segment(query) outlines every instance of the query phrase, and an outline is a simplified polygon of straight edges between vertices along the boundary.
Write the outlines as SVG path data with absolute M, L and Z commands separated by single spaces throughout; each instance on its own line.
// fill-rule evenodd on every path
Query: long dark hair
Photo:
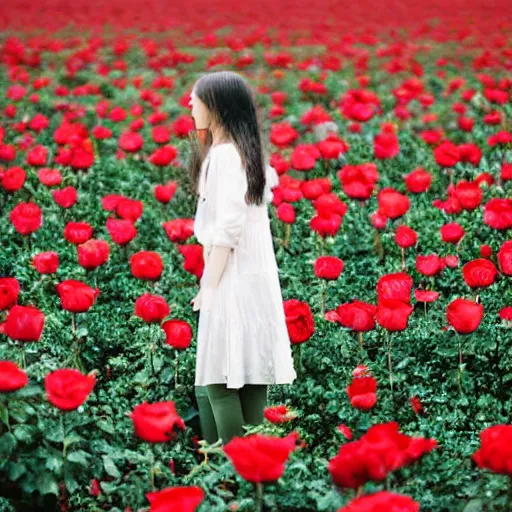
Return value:
M 235 72 L 223 70 L 204 74 L 196 81 L 193 89 L 195 93 L 208 109 L 214 123 L 221 127 L 226 136 L 230 138 L 237 148 L 246 171 L 248 186 L 246 200 L 248 204 L 262 205 L 264 195 L 266 155 L 262 147 L 260 127 L 257 109 L 252 91 L 245 79 Z M 212 144 L 212 134 L 209 129 L 206 140 L 203 145 L 195 134 L 190 137 L 191 147 L 188 169 L 193 190 L 197 191 L 199 176 L 202 163 Z

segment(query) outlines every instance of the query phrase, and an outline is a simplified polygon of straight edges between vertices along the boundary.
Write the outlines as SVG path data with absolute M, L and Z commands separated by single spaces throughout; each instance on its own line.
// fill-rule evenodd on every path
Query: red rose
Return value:
M 106 263 L 109 259 L 110 249 L 107 242 L 103 240 L 91 239 L 77 246 L 78 256 L 78 264 L 88 270 L 94 269 Z
M 480 468 L 486 468 L 496 473 L 512 476 L 512 425 L 495 425 L 484 429 L 480 434 L 481 447 L 473 454 L 472 458 Z
M 62 181 L 62 175 L 58 169 L 43 168 L 39 170 L 38 169 L 37 174 L 39 179 L 42 184 L 48 187 L 59 185 Z
M 64 231 L 64 236 L 67 241 L 76 245 L 82 244 L 91 238 L 93 233 L 93 229 L 88 223 L 84 222 L 70 222 L 66 224 Z
M 156 402 L 152 404 L 145 402 L 136 406 L 130 416 L 133 422 L 136 435 L 145 441 L 154 443 L 172 441 L 175 437 L 175 430 L 180 429 L 185 431 L 185 423 L 181 417 L 176 412 L 174 401 L 164 401 L 162 402 Z
M 375 328 L 375 316 L 377 309 L 374 305 L 355 300 L 350 303 L 343 304 L 337 307 L 336 311 L 338 315 L 339 321 L 342 325 L 355 331 L 362 332 L 368 331 Z
M 345 165 L 337 174 L 342 184 L 343 191 L 350 197 L 354 199 L 365 200 L 370 198 L 372 194 L 379 177 L 375 163 L 364 163 L 357 165 Z
M 403 249 L 415 246 L 417 242 L 418 238 L 416 231 L 409 227 L 404 225 L 400 225 L 402 226 L 398 226 L 395 232 L 395 241 L 399 247 L 403 248 Z
M 390 132 L 387 133 L 383 132 L 384 133 L 379 133 L 374 136 L 374 154 L 375 158 L 382 159 L 392 158 L 397 156 L 400 151 L 398 136 L 394 133 Z
M 419 302 L 434 302 L 439 296 L 439 292 L 424 290 L 416 289 L 414 292 L 415 299 Z
M 192 328 L 186 321 L 177 319 L 172 319 L 162 323 L 162 329 L 164 330 L 166 338 L 165 343 L 171 346 L 175 349 L 183 350 L 190 346 L 192 338 Z
M 295 298 L 284 302 L 284 309 L 289 337 L 292 344 L 299 344 L 305 342 L 313 335 L 315 328 L 314 319 L 309 305 L 305 302 L 301 302 Z
M 117 219 L 109 217 L 106 222 L 106 227 L 111 237 L 113 242 L 117 244 L 122 246 L 128 243 L 137 235 L 137 231 L 132 221 L 131 220 Z
M 117 215 L 124 219 L 134 222 L 140 218 L 143 212 L 143 205 L 142 201 L 121 197 L 115 207 Z
M 508 240 L 503 243 L 500 248 L 497 254 L 497 258 L 500 269 L 504 274 L 509 276 L 512 275 L 512 240 Z
M 12 392 L 24 387 L 28 384 L 28 377 L 25 371 L 21 370 L 16 363 L 9 361 L 0 361 L 0 392 L 4 393 L 8 392 Z
M 512 199 L 493 198 L 485 205 L 483 219 L 484 223 L 497 230 L 506 230 L 512 228 Z
M 355 408 L 362 410 L 368 410 L 374 407 L 377 401 L 377 397 L 376 393 L 377 387 L 377 381 L 373 376 L 367 375 L 354 378 L 351 383 L 346 389 L 348 395 L 352 406 Z
M 450 223 L 443 225 L 440 229 L 441 237 L 443 241 L 448 243 L 457 244 L 463 236 L 464 236 L 465 232 L 461 225 L 455 222 L 454 223 Z
M 0 280 L 0 311 L 8 309 L 15 305 L 17 301 L 20 290 L 20 286 L 18 281 L 16 278 L 8 277 L 2 277 Z
M 480 247 L 480 254 L 482 258 L 489 258 L 492 256 L 493 252 L 492 247 L 487 244 L 482 244 Z
M 299 137 L 299 133 L 287 122 L 283 122 L 281 123 L 277 123 L 271 126 L 270 135 L 270 139 L 271 143 L 280 148 L 285 148 L 291 146 L 294 141 Z
M 390 331 L 401 331 L 407 329 L 408 321 L 410 315 L 414 309 L 409 303 L 394 299 L 379 299 L 377 306 L 377 310 L 376 319 L 379 325 Z
M 284 471 L 286 462 L 291 452 L 295 450 L 297 446 L 296 442 L 298 438 L 298 434 L 294 432 L 283 438 L 259 434 L 254 434 L 243 437 L 235 437 L 223 447 L 224 452 L 231 461 L 239 475 L 246 480 L 254 483 L 271 482 L 278 480 L 282 475 Z
M 48 156 L 48 149 L 41 145 L 37 145 L 28 153 L 27 158 L 27 163 L 32 166 L 37 166 L 42 167 L 46 165 Z
M 14 340 L 27 342 L 39 340 L 44 326 L 45 317 L 43 313 L 35 307 L 14 305 L 9 312 L 5 323 L 0 324 L 0 332 L 6 335 L 10 338 Z
M 172 198 L 179 184 L 175 181 L 170 181 L 165 184 L 156 185 L 154 191 L 154 195 L 157 200 L 162 203 L 167 204 Z
M 32 265 L 39 273 L 44 274 L 52 274 L 56 272 L 58 268 L 59 264 L 59 256 L 57 252 L 51 251 L 46 252 L 42 252 L 35 255 L 32 260 Z
M 380 277 L 377 283 L 376 290 L 377 290 L 378 300 L 387 299 L 393 299 L 400 300 L 407 303 L 410 303 L 413 281 L 412 277 L 405 273 L 401 272 L 399 273 L 387 274 Z
M 416 269 L 420 274 L 428 276 L 433 276 L 437 274 L 443 269 L 442 260 L 438 255 L 434 254 L 429 255 L 417 255 L 416 260 Z
M 480 206 L 482 199 L 483 195 L 483 191 L 477 183 L 473 182 L 468 182 L 463 180 L 456 185 L 453 190 L 453 194 L 456 199 L 462 208 L 470 211 L 475 209 Z
M 470 288 L 487 287 L 494 283 L 498 271 L 491 261 L 482 258 L 473 260 L 465 264 L 462 268 L 463 276 L 465 281 Z
M 13 192 L 17 191 L 22 188 L 25 182 L 26 178 L 26 173 L 22 168 L 18 167 L 13 167 L 8 169 L 4 172 L 0 174 L 0 182 L 5 191 L 9 192 Z
M 150 503 L 150 512 L 168 512 L 172 511 L 181 512 L 195 512 L 204 498 L 204 492 L 200 487 L 194 486 L 189 487 L 177 486 L 176 487 L 166 488 L 160 491 L 149 492 L 145 494 Z
M 453 167 L 457 163 L 458 163 L 460 158 L 459 149 L 456 145 L 449 141 L 445 141 L 438 145 L 434 151 L 434 156 L 438 164 L 443 167 Z
M 75 313 L 85 312 L 89 310 L 95 302 L 101 290 L 92 288 L 82 282 L 74 280 L 66 280 L 56 285 L 56 288 L 60 298 L 63 309 Z
M 182 243 L 189 239 L 194 233 L 194 219 L 183 218 L 179 218 L 168 221 L 162 223 L 162 227 L 163 227 L 170 241 L 176 243 Z
M 135 303 L 135 307 L 134 314 L 149 323 L 160 323 L 170 312 L 170 308 L 166 301 L 162 296 L 156 295 L 152 295 L 148 293 L 144 293 L 142 296 L 138 297 Z
M 344 262 L 340 259 L 336 257 L 332 256 L 321 256 L 315 261 L 314 266 L 314 272 L 316 277 L 327 280 L 334 280 L 338 279 L 344 267 Z
M 120 136 L 119 141 L 119 148 L 126 152 L 131 153 L 139 151 L 142 147 L 144 142 L 143 138 L 140 134 L 132 132 L 125 132 Z
M 419 193 L 426 192 L 429 188 L 431 184 L 432 180 L 432 175 L 424 169 L 420 167 L 414 170 L 403 178 L 408 191 L 412 193 Z
M 198 244 L 178 244 L 177 246 L 179 253 L 184 257 L 183 264 L 183 269 L 187 272 L 191 273 L 199 280 L 202 276 L 204 269 L 204 264 L 205 264 L 203 255 L 204 251 L 203 245 Z
M 155 280 L 159 279 L 163 271 L 163 263 L 158 253 L 149 251 L 141 251 L 132 255 L 130 259 L 131 271 L 133 276 L 140 279 Z
M 345 506 L 338 510 L 338 512 L 375 512 L 379 511 L 392 512 L 420 512 L 420 504 L 414 501 L 411 497 L 385 491 L 381 491 L 373 494 L 364 495 L 353 500 Z
M 307 171 L 313 169 L 315 165 L 317 160 L 322 156 L 319 151 L 314 145 L 310 144 L 300 144 L 294 148 L 291 158 L 291 165 L 293 169 L 300 171 Z
M 69 186 L 62 189 L 52 191 L 52 195 L 56 203 L 63 208 L 70 208 L 76 203 L 77 199 L 77 192 L 76 188 L 72 186 Z
M 17 232 L 25 236 L 34 232 L 42 226 L 42 212 L 38 205 L 32 202 L 20 203 L 12 209 L 10 216 L 10 220 Z
M 342 445 L 338 453 L 329 463 L 329 471 L 334 482 L 338 487 L 356 489 L 368 481 L 379 481 L 385 479 L 390 472 L 412 463 L 436 447 L 437 443 L 435 439 L 427 439 L 419 437 L 410 437 L 399 432 L 399 426 L 395 421 L 372 426 L 360 439 Z
M 447 319 L 450 325 L 452 325 L 458 333 L 465 334 L 475 331 L 478 327 L 483 317 L 484 311 L 483 305 L 467 299 L 457 298 L 448 305 L 446 312 Z
M 390 187 L 385 187 L 379 193 L 377 199 L 378 199 L 379 211 L 389 218 L 394 219 L 401 217 L 410 209 L 410 202 L 409 198 Z
M 287 405 L 278 405 L 264 408 L 264 418 L 270 422 L 275 424 L 279 424 L 288 422 L 292 420 L 297 417 L 297 414 L 289 409 Z
M 70 368 L 65 368 L 56 370 L 46 375 L 44 382 L 44 386 L 47 394 L 47 398 L 50 403 L 56 407 L 64 411 L 74 410 L 84 403 L 87 398 L 94 388 L 96 383 L 96 379 L 94 374 L 83 375 L 79 370 Z
M 158 148 L 151 154 L 149 159 L 151 163 L 159 167 L 167 166 L 167 165 L 171 164 L 178 154 L 177 149 L 172 146 L 169 145 Z

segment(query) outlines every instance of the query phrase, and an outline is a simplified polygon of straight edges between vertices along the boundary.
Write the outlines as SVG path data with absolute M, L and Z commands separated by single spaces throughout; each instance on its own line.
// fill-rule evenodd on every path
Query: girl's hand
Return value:
M 201 295 L 201 290 L 199 290 L 198 294 L 190 301 L 193 306 L 193 311 L 197 311 L 200 309 Z

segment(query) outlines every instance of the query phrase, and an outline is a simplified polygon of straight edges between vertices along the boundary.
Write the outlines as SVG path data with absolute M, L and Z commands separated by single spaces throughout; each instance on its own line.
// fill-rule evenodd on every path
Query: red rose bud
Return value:
M 190 346 L 192 338 L 192 328 L 186 321 L 177 319 L 172 319 L 162 323 L 162 329 L 164 330 L 166 338 L 165 343 L 176 349 L 182 350 L 187 348 Z
M 96 379 L 94 374 L 83 375 L 79 370 L 68 368 L 56 370 L 46 375 L 44 382 L 44 386 L 47 394 L 47 398 L 50 403 L 61 410 L 68 411 L 77 409 L 81 405 L 82 405 L 95 387 Z

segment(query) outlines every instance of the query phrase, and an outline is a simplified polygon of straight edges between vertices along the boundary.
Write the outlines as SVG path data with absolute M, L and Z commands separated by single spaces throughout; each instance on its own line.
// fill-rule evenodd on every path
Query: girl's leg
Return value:
M 246 424 L 257 425 L 261 424 L 264 419 L 264 415 L 263 415 L 267 400 L 267 395 L 268 385 L 252 384 L 245 384 L 240 390 L 240 398 L 244 419 Z
M 210 444 L 216 443 L 218 436 L 215 419 L 213 413 L 207 391 L 206 386 L 195 386 L 195 394 L 198 406 L 200 423 L 202 438 Z
M 241 426 L 245 423 L 239 396 L 239 389 L 228 389 L 225 384 L 212 384 L 206 386 L 216 424 L 219 437 L 222 439 L 222 444 L 227 444 L 234 436 L 243 436 L 244 431 Z

